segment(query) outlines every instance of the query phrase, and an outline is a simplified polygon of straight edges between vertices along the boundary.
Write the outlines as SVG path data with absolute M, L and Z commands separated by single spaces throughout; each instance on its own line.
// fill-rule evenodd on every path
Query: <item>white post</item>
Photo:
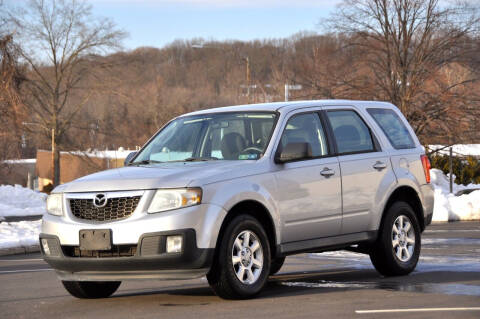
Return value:
M 289 86 L 287 82 L 285 85 L 285 101 L 288 101 L 289 97 Z
M 452 193 L 453 193 L 453 158 L 452 160 L 453 154 L 452 147 L 450 147 L 449 150 L 449 192 Z
M 27 188 L 32 189 L 30 190 L 34 190 L 32 175 L 30 171 L 28 171 L 27 174 Z

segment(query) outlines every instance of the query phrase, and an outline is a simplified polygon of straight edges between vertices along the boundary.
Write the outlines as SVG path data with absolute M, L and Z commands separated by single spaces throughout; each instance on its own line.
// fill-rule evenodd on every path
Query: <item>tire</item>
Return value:
M 270 272 L 269 274 L 272 275 L 276 274 L 280 270 L 284 263 L 286 257 L 276 257 L 278 258 L 274 258 L 271 263 Z
M 66 290 L 73 296 L 77 298 L 86 299 L 91 299 L 106 298 L 110 296 L 117 290 L 121 283 L 121 281 L 108 281 L 104 282 L 90 281 L 61 281 Z
M 247 299 L 252 297 L 259 293 L 267 281 L 270 270 L 271 257 L 269 242 L 266 234 L 260 223 L 254 218 L 248 215 L 241 215 L 234 218 L 227 226 L 220 239 L 219 244 L 212 267 L 207 276 L 208 282 L 216 294 L 220 297 L 226 299 Z
M 379 273 L 385 276 L 396 276 L 407 275 L 415 269 L 420 255 L 421 245 L 421 237 L 420 226 L 413 210 L 410 205 L 405 202 L 396 202 L 387 211 L 380 229 L 377 240 L 373 246 L 370 254 L 370 258 L 374 266 Z

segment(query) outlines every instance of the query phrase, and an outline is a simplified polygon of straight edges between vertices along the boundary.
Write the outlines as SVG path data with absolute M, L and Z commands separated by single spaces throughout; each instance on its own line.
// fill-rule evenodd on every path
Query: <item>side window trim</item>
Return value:
M 326 133 L 329 145 L 330 154 L 333 156 L 337 156 L 338 154 L 337 146 L 336 141 L 333 134 L 333 130 L 328 119 L 327 115 L 327 111 L 322 109 L 318 112 L 323 125 L 326 131 Z
M 328 133 L 331 140 L 333 141 L 335 153 L 335 156 L 339 156 L 360 154 L 382 152 L 382 149 L 378 140 L 376 136 L 366 120 L 363 117 L 355 108 L 341 107 L 340 108 L 322 109 L 321 112 L 322 112 L 328 127 Z M 338 147 L 336 139 L 333 132 L 333 129 L 327 114 L 330 111 L 351 111 L 355 113 L 365 125 L 369 131 L 373 146 L 373 150 L 365 151 L 360 151 L 340 153 L 338 151 Z
M 293 162 L 302 162 L 319 159 L 331 157 L 335 157 L 336 155 L 334 150 L 332 147 L 332 142 L 330 137 L 328 133 L 328 130 L 325 125 L 327 124 L 322 118 L 321 114 L 322 110 L 318 109 L 316 110 L 312 110 L 301 112 L 294 113 L 289 116 L 285 119 L 285 125 L 284 125 L 277 141 L 273 158 L 274 158 L 276 153 L 277 155 L 280 150 L 281 152 L 281 140 L 284 133 L 289 122 L 293 117 L 306 114 L 313 114 L 317 115 L 322 126 L 327 144 L 327 154 L 297 161 Z

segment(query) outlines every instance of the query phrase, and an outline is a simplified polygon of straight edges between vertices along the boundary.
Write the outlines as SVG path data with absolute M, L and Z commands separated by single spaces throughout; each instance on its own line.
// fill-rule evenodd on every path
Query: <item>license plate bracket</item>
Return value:
M 80 250 L 111 250 L 112 244 L 112 238 L 110 229 L 97 229 L 93 230 L 79 230 L 79 236 Z

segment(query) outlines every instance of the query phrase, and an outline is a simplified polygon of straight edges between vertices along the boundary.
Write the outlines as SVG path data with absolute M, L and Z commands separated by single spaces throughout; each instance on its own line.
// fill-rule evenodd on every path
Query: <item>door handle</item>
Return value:
M 377 161 L 373 166 L 373 168 L 380 171 L 386 168 L 387 166 L 387 164 L 383 162 L 379 161 Z
M 326 167 L 319 173 L 323 176 L 328 178 L 329 177 L 335 174 L 335 171 Z

